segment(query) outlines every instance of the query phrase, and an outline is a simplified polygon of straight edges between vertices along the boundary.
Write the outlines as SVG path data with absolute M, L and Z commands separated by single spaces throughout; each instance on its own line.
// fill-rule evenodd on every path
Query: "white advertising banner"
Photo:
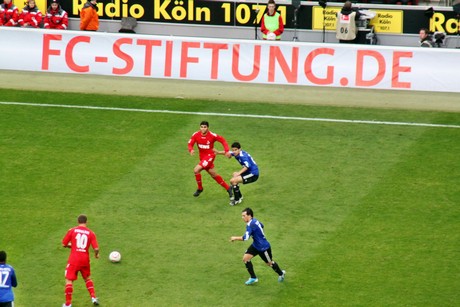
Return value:
M 1 27 L 0 32 L 0 69 L 118 76 L 236 82 L 251 83 L 384 89 L 454 92 L 460 92 L 458 73 L 460 72 L 460 49 L 391 47 L 370 45 L 350 45 L 289 42 L 275 42 L 248 40 L 237 40 L 108 33 L 11 28 Z

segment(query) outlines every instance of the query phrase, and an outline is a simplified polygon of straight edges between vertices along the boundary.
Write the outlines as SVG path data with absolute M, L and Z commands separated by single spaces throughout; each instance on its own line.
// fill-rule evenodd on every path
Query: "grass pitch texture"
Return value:
M 187 100 L 0 90 L 2 101 L 9 101 L 123 108 L 186 111 L 191 114 L 127 112 L 112 110 L 0 105 L 0 194 L 2 235 L 0 249 L 6 250 L 18 276 L 19 286 L 15 289 L 16 306 L 60 306 L 64 301 L 64 271 L 69 251 L 61 247 L 61 240 L 67 230 L 75 225 L 77 214 L 87 213 L 88 225 L 98 236 L 101 252 L 100 260 L 92 259 L 92 274 L 97 294 L 103 306 L 285 306 L 455 306 L 460 300 L 460 208 L 460 128 L 450 128 L 320 122 L 270 118 L 223 117 L 218 113 L 409 122 L 460 125 L 460 113 L 287 105 Z M 234 208 L 228 205 L 227 193 L 203 172 L 204 192 L 196 199 L 192 195 L 196 188 L 193 173 L 198 157 L 187 154 L 187 141 L 202 120 L 209 120 L 211 130 L 224 136 L 229 143 L 238 140 L 257 162 L 262 173 L 258 182 L 242 187 L 244 202 Z M 256 217 L 266 225 L 265 232 L 272 245 L 274 258 L 287 273 L 285 283 L 277 283 L 277 275 L 258 258 L 252 260 L 260 282 L 253 286 L 244 286 L 248 276 L 241 258 L 249 242 L 228 242 L 231 235 L 242 235 L 246 227 L 239 214 L 246 205 L 253 208 Z M 218 156 L 215 169 L 227 180 L 241 166 L 235 161 Z M 75 283 L 73 306 L 90 306 L 89 296 L 80 277 Z M 107 257 L 113 249 L 122 252 L 122 262 L 112 264 Z M 192 112 L 211 112 L 215 115 L 200 115 Z

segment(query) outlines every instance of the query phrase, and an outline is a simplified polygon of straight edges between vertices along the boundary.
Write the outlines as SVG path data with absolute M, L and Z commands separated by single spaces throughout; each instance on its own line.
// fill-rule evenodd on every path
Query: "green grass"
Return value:
M 89 226 L 97 233 L 102 253 L 101 259 L 92 261 L 92 273 L 97 293 L 103 306 L 266 306 L 456 306 L 460 300 L 460 188 L 460 129 L 338 123 L 180 114 L 149 113 L 7 105 L 0 105 L 0 199 L 2 235 L 0 249 L 6 250 L 18 276 L 19 286 L 15 290 L 17 306 L 60 306 L 64 300 L 64 270 L 69 251 L 61 247 L 60 242 L 67 229 L 74 226 L 79 213 L 89 214 Z M 43 103 L 186 111 L 433 123 L 460 125 L 460 113 L 410 111 L 205 101 L 0 90 L 3 101 L 21 101 Z M 192 171 L 198 160 L 187 153 L 187 141 L 203 119 L 209 120 L 212 130 L 226 137 L 229 142 L 239 140 L 260 165 L 261 177 L 257 183 L 242 187 L 245 199 L 242 205 L 230 207 L 224 190 L 204 174 L 204 192 L 198 199 L 191 196 L 196 188 Z M 243 285 L 248 276 L 241 259 L 250 242 L 229 242 L 229 236 L 243 234 L 245 227 L 239 212 L 248 205 L 265 225 L 266 234 L 272 245 L 274 258 L 287 273 L 286 282 L 279 284 L 275 273 L 256 258 L 253 263 L 260 282 L 251 288 Z M 90 306 L 89 298 L 81 278 L 75 284 L 73 307 Z M 215 167 L 226 180 L 239 166 L 236 161 L 219 156 Z M 121 264 L 111 264 L 107 258 L 111 250 L 119 250 L 123 256 Z

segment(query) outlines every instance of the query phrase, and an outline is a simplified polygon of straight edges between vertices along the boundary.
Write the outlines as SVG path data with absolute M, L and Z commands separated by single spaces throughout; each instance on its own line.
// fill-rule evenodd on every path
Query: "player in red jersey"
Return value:
M 214 144 L 216 141 L 222 144 L 224 148 L 225 154 L 227 157 L 231 157 L 227 141 L 221 136 L 214 133 L 209 130 L 209 123 L 203 120 L 200 124 L 200 131 L 195 132 L 190 139 L 188 143 L 188 150 L 192 156 L 195 154 L 194 145 L 196 143 L 199 151 L 200 161 L 194 168 L 195 179 L 197 183 L 198 188 L 193 196 L 197 197 L 202 193 L 203 189 L 201 171 L 204 170 L 208 172 L 215 181 L 227 191 L 231 200 L 233 200 L 233 196 L 232 189 L 214 169 L 214 162 L 216 155 L 214 151 Z
M 99 248 L 95 233 L 88 228 L 87 227 L 87 216 L 82 214 L 78 216 L 78 226 L 69 229 L 62 241 L 63 246 L 71 249 L 65 273 L 66 282 L 65 289 L 65 294 L 66 302 L 62 307 L 70 307 L 71 305 L 73 289 L 73 281 L 77 279 L 78 275 L 78 272 L 80 272 L 84 280 L 92 301 L 93 305 L 99 305 L 99 302 L 96 296 L 92 279 L 90 277 L 90 263 L 89 248 L 92 247 L 95 253 L 95 257 L 99 259 Z

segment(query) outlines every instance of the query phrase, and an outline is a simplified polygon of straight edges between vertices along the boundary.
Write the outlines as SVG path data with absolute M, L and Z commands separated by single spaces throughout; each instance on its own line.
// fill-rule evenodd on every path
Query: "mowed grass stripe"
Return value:
M 203 112 L 193 112 L 183 111 L 161 110 L 145 109 L 129 108 L 106 107 L 94 106 L 69 105 L 57 104 L 33 103 L 20 102 L 0 102 L 0 104 L 7 105 L 19 105 L 41 107 L 52 107 L 67 108 L 82 109 L 103 110 L 116 111 L 133 112 L 156 113 L 168 113 L 173 114 L 194 115 L 219 116 L 253 118 L 261 118 L 285 120 L 312 121 L 339 123 L 364 124 L 381 125 L 415 126 L 424 127 L 449 128 L 460 128 L 460 125 L 440 124 L 423 123 L 403 122 L 380 121 L 364 120 L 330 119 L 332 118 L 314 118 L 302 117 L 280 116 L 264 115 L 246 114 L 223 113 Z

